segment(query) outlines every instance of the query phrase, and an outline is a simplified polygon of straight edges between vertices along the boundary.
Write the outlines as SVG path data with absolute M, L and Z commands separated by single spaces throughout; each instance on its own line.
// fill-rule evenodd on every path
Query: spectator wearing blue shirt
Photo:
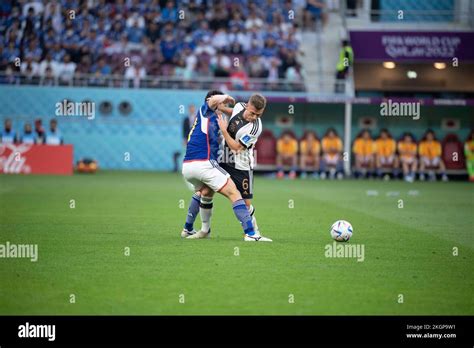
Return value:
M 161 42 L 160 44 L 161 50 L 164 60 L 164 62 L 169 64 L 173 63 L 173 58 L 174 58 L 178 48 L 177 44 L 172 35 L 167 35 Z
M 278 48 L 273 38 L 266 39 L 265 46 L 262 51 L 262 55 L 267 58 L 269 58 L 276 57 L 278 54 Z
M 102 58 L 101 57 L 97 63 L 98 64 L 93 65 L 90 72 L 96 75 L 110 75 L 111 73 L 111 69 L 110 65 L 108 65 L 103 57 Z
M 59 42 L 59 39 L 57 35 L 54 31 L 53 28 L 49 28 L 45 35 L 43 36 L 43 40 L 44 48 L 49 51 L 50 50 L 54 47 L 55 44 Z
M 111 29 L 108 34 L 108 38 L 112 40 L 113 41 L 120 41 L 121 37 L 122 36 L 124 31 L 123 24 L 121 21 L 115 21 L 113 24 Z
M 106 62 L 104 58 L 103 57 L 98 60 L 97 64 L 93 65 L 90 72 L 95 76 L 89 79 L 89 83 L 92 85 L 104 85 L 106 82 L 105 76 L 107 76 L 111 74 L 112 70 L 110 66 Z
M 46 144 L 49 145 L 61 145 L 64 143 L 62 135 L 57 126 L 57 120 L 53 119 L 50 122 L 50 128 L 46 133 Z
M 129 42 L 136 44 L 140 44 L 141 43 L 144 36 L 144 29 L 139 27 L 138 22 L 134 21 L 132 26 L 128 28 L 127 29 L 127 35 Z
M 50 53 L 54 61 L 59 61 L 57 62 L 63 61 L 65 54 L 66 56 L 66 52 L 65 50 L 61 48 L 61 44 L 58 42 L 56 42 L 53 47 Z
M 20 137 L 20 143 L 27 144 L 36 144 L 36 134 L 33 132 L 32 127 L 30 123 L 26 123 L 24 126 L 24 128 L 23 132 Z
M 2 58 L 8 62 L 13 62 L 16 58 L 20 57 L 20 51 L 17 47 L 16 49 L 14 42 L 10 42 L 8 45 L 8 47 L 4 49 L 3 53 Z
M 0 134 L 0 143 L 9 144 L 13 144 L 17 142 L 17 139 L 16 134 L 12 127 L 12 124 L 11 119 L 6 119 L 4 122 L 4 128 Z
M 43 51 L 39 46 L 37 40 L 32 40 L 28 46 L 24 50 L 24 56 L 28 56 L 38 61 L 41 59 Z
M 174 1 L 167 1 L 165 8 L 162 11 L 162 20 L 165 21 L 170 21 L 174 22 L 178 19 L 177 14 L 177 10 L 175 7 Z

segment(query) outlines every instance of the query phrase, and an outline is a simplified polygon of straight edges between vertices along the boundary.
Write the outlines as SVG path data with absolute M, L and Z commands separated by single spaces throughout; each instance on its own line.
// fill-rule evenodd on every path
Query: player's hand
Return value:
M 232 106 L 235 105 L 235 99 L 232 97 L 228 95 L 226 95 L 228 96 L 224 99 L 223 104 L 231 104 Z
M 218 125 L 222 132 L 227 130 L 227 122 L 224 118 L 221 112 L 220 111 L 216 113 L 217 115 L 217 117 Z

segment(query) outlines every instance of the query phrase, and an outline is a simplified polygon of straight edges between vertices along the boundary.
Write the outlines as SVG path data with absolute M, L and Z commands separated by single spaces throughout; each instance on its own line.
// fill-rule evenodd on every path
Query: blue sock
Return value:
M 233 204 L 233 210 L 235 215 L 240 222 L 244 231 L 244 233 L 250 236 L 251 236 L 255 234 L 254 227 L 252 223 L 252 219 L 249 212 L 244 200 L 242 199 L 235 201 Z
M 200 204 L 200 196 L 196 194 L 193 194 L 192 198 L 189 205 L 187 217 L 186 215 L 186 222 L 184 226 L 186 230 L 191 231 L 193 230 L 193 225 L 196 218 L 199 212 Z

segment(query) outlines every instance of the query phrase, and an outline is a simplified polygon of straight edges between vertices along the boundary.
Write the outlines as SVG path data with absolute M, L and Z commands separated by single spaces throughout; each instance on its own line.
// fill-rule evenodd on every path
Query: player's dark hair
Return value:
M 386 135 L 390 138 L 392 138 L 392 136 L 388 129 L 386 128 L 382 128 L 380 131 L 379 137 L 380 137 L 382 133 L 388 134 Z
M 207 102 L 207 100 L 211 97 L 215 95 L 224 95 L 224 93 L 222 91 L 218 90 L 210 90 L 207 94 L 204 101 Z
M 318 136 L 316 132 L 317 131 L 311 130 L 305 130 L 301 139 L 302 140 L 306 139 L 308 135 L 312 134 L 314 138 L 318 140 L 319 140 Z
M 417 141 L 414 135 L 410 132 L 404 132 L 401 139 L 403 140 L 404 138 L 408 136 L 409 137 L 410 137 L 412 141 L 416 143 Z
M 328 128 L 325 134 L 325 136 L 328 136 L 330 132 L 332 132 L 336 135 L 334 136 L 338 136 L 338 134 L 336 130 L 334 129 L 336 128 L 331 127 L 329 128 Z
M 434 131 L 431 129 L 427 129 L 424 135 L 423 136 L 422 140 L 425 141 L 427 138 L 428 134 L 432 134 L 434 139 L 435 140 L 436 140 L 436 136 Z
M 369 129 L 365 128 L 361 130 L 358 135 L 357 138 L 361 138 L 366 131 L 369 135 L 370 137 L 371 135 L 371 133 Z

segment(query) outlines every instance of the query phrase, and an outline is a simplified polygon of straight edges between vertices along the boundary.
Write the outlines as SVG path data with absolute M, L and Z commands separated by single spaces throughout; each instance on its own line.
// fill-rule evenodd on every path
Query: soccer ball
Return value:
M 353 233 L 353 229 L 351 224 L 348 222 L 344 220 L 337 220 L 331 227 L 330 234 L 333 239 L 339 242 L 348 242 L 351 237 Z

